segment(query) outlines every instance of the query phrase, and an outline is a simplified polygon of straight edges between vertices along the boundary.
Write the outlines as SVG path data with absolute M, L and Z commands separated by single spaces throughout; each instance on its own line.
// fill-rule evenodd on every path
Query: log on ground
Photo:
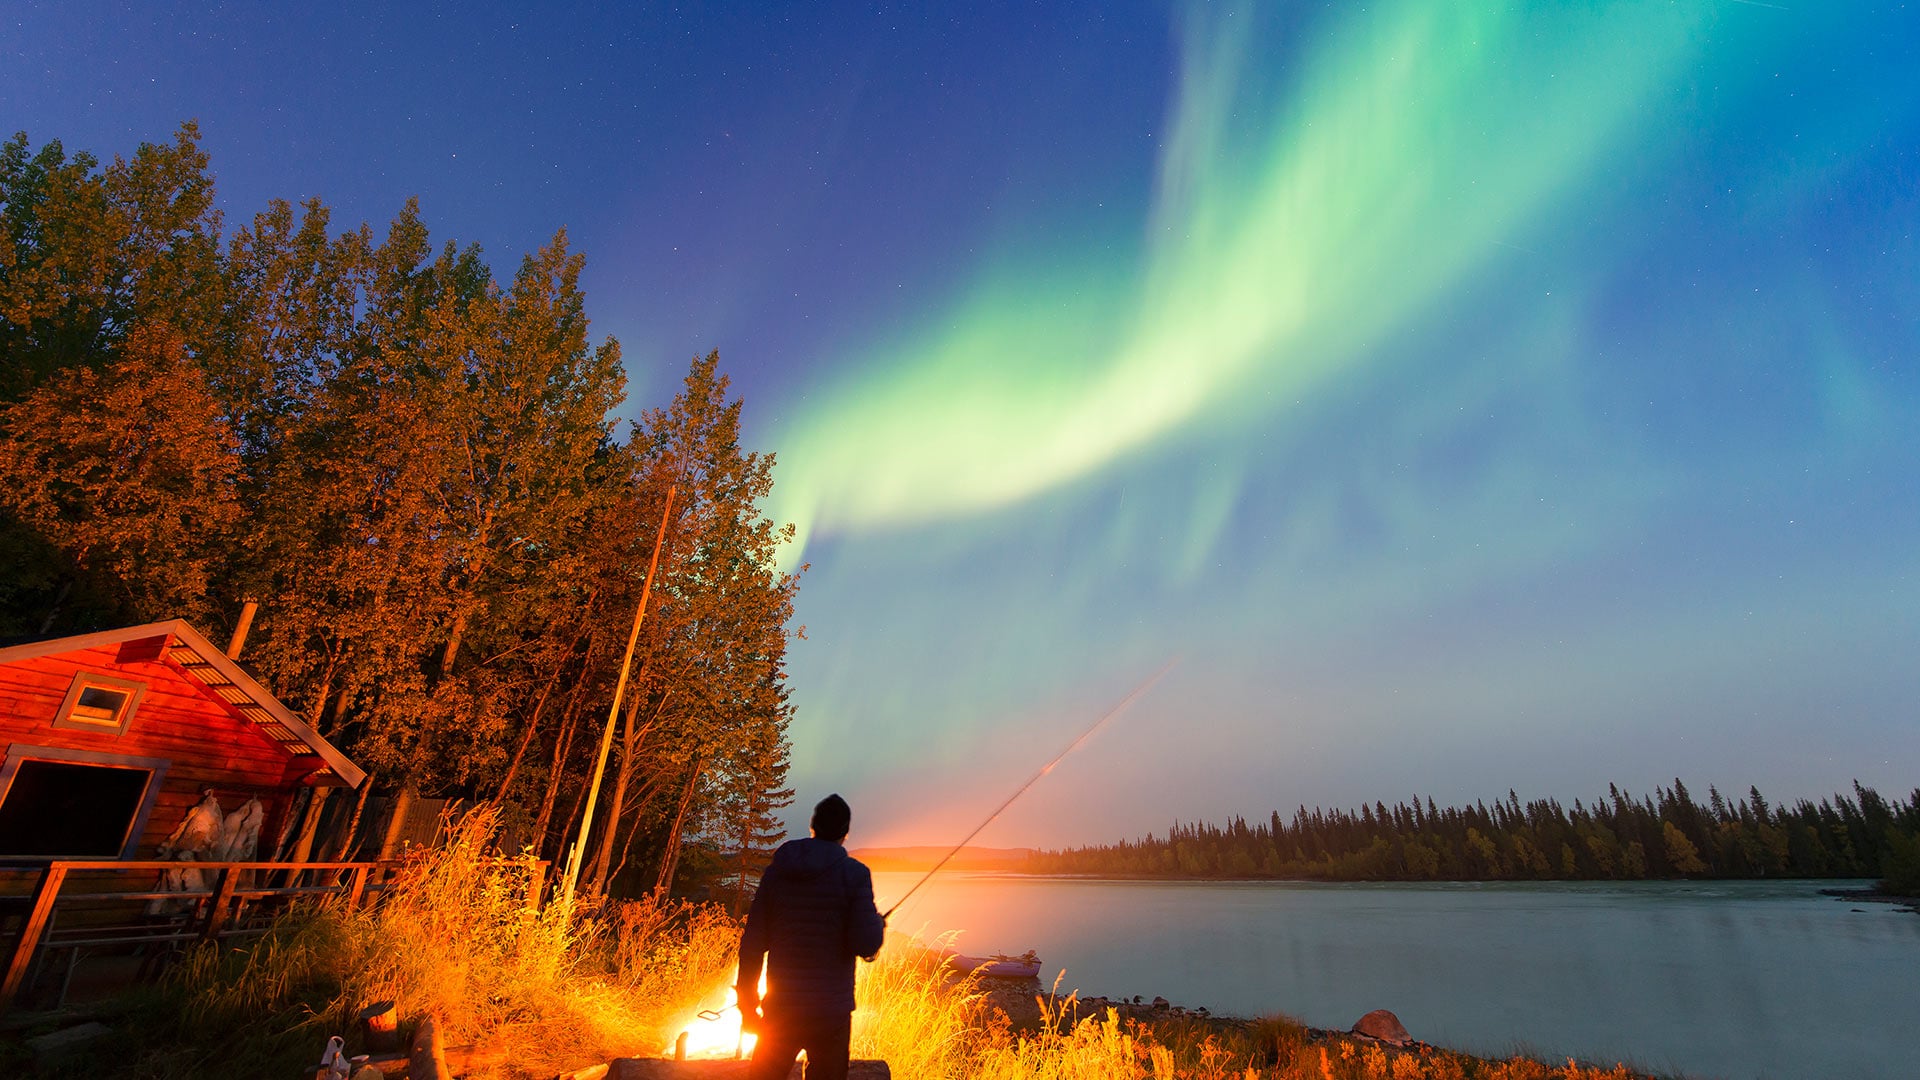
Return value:
M 420 1022 L 412 1041 L 408 1072 L 409 1080 L 454 1080 L 455 1075 L 447 1061 L 445 1047 L 438 1030 L 438 1025 L 434 1017 L 428 1016 Z
M 681 1061 L 647 1058 L 620 1058 L 611 1063 L 606 1080 L 743 1080 L 747 1073 L 748 1062 L 744 1060 L 705 1060 L 697 1059 Z M 852 1060 L 848 1074 L 849 1080 L 892 1080 L 889 1065 L 883 1060 Z M 789 1074 L 789 1080 L 801 1080 L 803 1074 L 797 1064 Z

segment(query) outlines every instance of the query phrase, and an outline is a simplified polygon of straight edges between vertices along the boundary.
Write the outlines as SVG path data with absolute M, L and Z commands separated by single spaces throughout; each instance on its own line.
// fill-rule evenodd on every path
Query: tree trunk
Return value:
M 563 717 L 561 729 L 556 738 L 551 768 L 534 831 L 537 850 L 546 851 L 549 827 L 560 784 L 565 774 L 565 766 L 578 724 L 582 683 L 576 683 Z
M 357 685 L 350 677 L 334 697 L 332 705 L 327 714 L 328 718 L 325 723 L 317 728 L 322 737 L 329 737 L 337 734 L 342 724 L 344 715 L 357 691 Z
M 570 857 L 569 846 L 567 838 L 576 834 L 578 821 L 582 814 L 586 795 L 585 785 L 582 785 L 561 825 L 559 836 L 561 845 L 554 857 L 554 866 L 561 867 Z
M 507 775 L 499 784 L 499 796 L 493 796 L 494 803 L 505 803 L 508 794 L 513 788 L 513 779 L 520 771 L 520 761 L 526 758 L 526 749 L 534 745 L 534 734 L 540 731 L 540 716 L 547 707 L 547 700 L 566 669 L 566 662 L 580 646 L 580 639 L 588 634 L 588 619 L 593 611 L 593 598 L 600 595 L 598 589 L 588 594 L 588 606 L 578 633 L 561 654 L 561 660 L 553 666 L 553 673 L 540 691 L 540 700 L 534 702 L 534 717 L 526 722 L 526 732 L 520 733 L 520 748 L 513 750 L 513 761 L 507 762 Z M 536 839 L 541 834 L 536 829 Z
M 664 895 L 669 889 L 676 869 L 680 851 L 681 835 L 687 811 L 698 782 L 704 771 L 704 762 L 697 760 L 686 789 L 683 794 L 670 832 L 660 874 L 654 890 L 656 894 Z
M 526 728 L 504 775 L 494 801 L 498 804 L 504 804 L 524 758 L 537 732 L 540 720 L 552 689 L 557 683 L 561 669 L 557 667 L 537 700 L 532 714 L 527 723 Z
M 736 880 L 732 905 L 732 913 L 736 918 L 740 917 L 744 903 L 744 882 L 747 871 L 748 852 L 753 832 L 753 823 L 757 815 L 757 786 L 750 786 L 742 822 L 742 827 L 736 869 Z
M 659 700 L 646 724 L 636 729 L 634 722 L 643 700 L 637 692 L 623 719 L 622 752 L 606 827 L 601 836 L 592 879 L 595 889 L 604 889 L 607 881 L 612 852 L 625 795 L 638 764 L 640 748 L 644 745 L 645 739 L 657 723 L 671 694 L 669 690 Z M 647 666 L 643 664 L 637 683 L 643 688 L 648 674 Z
M 340 667 L 342 646 L 335 640 L 328 642 L 326 650 L 326 664 L 320 676 L 318 691 L 307 718 L 308 724 L 317 730 L 324 715 L 326 706 L 331 695 L 333 681 Z
M 409 783 L 394 795 L 384 836 L 383 836 L 378 858 L 382 860 L 393 858 L 416 796 L 413 786 Z
M 353 812 L 352 812 L 339 855 L 341 861 L 352 861 L 355 842 L 366 804 L 374 783 L 372 775 L 368 775 L 363 779 Z
M 309 861 L 315 836 L 325 804 L 333 789 L 326 787 L 313 789 L 315 793 L 308 805 L 306 816 L 302 824 L 290 861 L 297 862 Z
M 50 631 L 61 608 L 70 594 L 73 584 L 73 577 L 69 574 L 63 580 L 60 588 L 53 601 L 49 606 L 39 628 L 39 636 L 45 637 Z
M 303 786 L 289 801 L 283 817 L 279 823 L 278 836 L 272 852 L 270 861 L 282 861 L 287 852 L 287 844 L 294 835 L 294 831 L 304 819 L 304 813 L 313 796 L 313 788 Z
M 631 736 L 634 717 L 642 702 L 637 694 L 627 707 L 623 729 L 622 750 L 611 797 L 606 816 L 606 825 L 601 831 L 593 868 L 589 876 L 589 891 L 603 891 L 624 803 L 625 793 L 631 780 L 637 757 Z
M 467 611 L 463 609 L 456 615 L 451 628 L 449 638 L 439 662 L 438 674 L 440 679 L 444 679 L 450 674 L 469 618 Z
M 628 830 L 626 843 L 622 847 L 620 860 L 616 863 L 610 875 L 610 880 L 618 877 L 629 861 L 632 848 L 640 835 L 638 827 L 638 813 L 653 796 L 658 786 L 657 782 L 650 781 L 642 785 L 638 793 L 630 800 L 636 819 L 633 826 Z

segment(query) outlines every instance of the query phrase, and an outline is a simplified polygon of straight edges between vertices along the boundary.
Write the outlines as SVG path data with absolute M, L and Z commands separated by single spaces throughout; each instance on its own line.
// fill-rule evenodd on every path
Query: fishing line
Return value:
M 1022 795 L 1105 724 L 1124 711 L 1178 665 L 1180 658 L 1175 656 L 1134 689 L 1016 790 L 983 821 L 964 837 L 893 905 L 884 913 L 883 920 L 888 919 L 921 887 L 977 835 L 995 820 Z M 716 1010 L 703 1010 L 697 1016 L 702 1020 L 716 1020 L 725 1012 L 740 1007 L 735 1003 Z
M 1179 658 L 1175 657 L 1140 684 L 1016 790 L 986 818 L 949 851 L 893 905 L 883 914 L 883 919 L 888 919 L 923 885 L 976 836 L 995 820 L 1022 795 L 1110 720 L 1124 711 L 1179 663 Z

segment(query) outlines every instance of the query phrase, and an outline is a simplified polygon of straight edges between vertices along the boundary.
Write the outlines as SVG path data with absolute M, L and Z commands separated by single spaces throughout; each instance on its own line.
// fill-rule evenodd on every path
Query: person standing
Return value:
M 749 1080 L 784 1080 L 801 1050 L 808 1055 L 808 1080 L 844 1080 L 848 1072 L 856 957 L 872 961 L 884 941 L 885 921 L 875 906 L 870 869 L 847 854 L 843 844 L 850 827 L 851 807 L 834 793 L 817 803 L 811 819 L 811 837 L 783 843 L 760 879 L 742 934 L 736 990 L 745 1029 L 758 1036 L 748 1072 Z M 762 1000 L 757 987 L 764 962 L 768 992 Z

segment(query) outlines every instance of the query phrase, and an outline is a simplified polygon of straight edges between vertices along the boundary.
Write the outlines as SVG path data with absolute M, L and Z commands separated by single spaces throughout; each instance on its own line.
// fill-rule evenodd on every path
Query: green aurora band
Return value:
M 796 644 L 795 787 L 848 792 L 892 842 L 933 842 L 963 828 L 1113 698 L 1176 652 L 1188 663 L 998 823 L 989 844 L 1137 834 L 1167 821 L 1450 784 L 1440 795 L 1470 799 L 1522 778 L 1555 794 L 1698 775 L 1728 783 L 1903 786 L 1920 600 L 1920 506 L 1897 478 L 1920 467 L 1913 357 L 1920 354 L 1919 194 L 1900 186 L 1899 136 L 1920 122 L 1920 89 L 1872 39 L 1900 34 L 1902 16 L 1810 15 L 1734 3 L 1554 5 L 1396 3 L 1315 14 L 1307 25 L 1190 9 L 1177 25 L 1178 79 L 1151 184 L 1122 212 L 1058 206 L 1015 242 L 991 244 L 956 296 L 831 361 L 836 377 L 783 404 L 774 515 L 801 526 L 807 640 Z
M 1512 253 L 1504 246 L 1600 167 L 1624 130 L 1690 61 L 1705 6 L 1646 3 L 1551 12 L 1484 2 L 1387 4 L 1357 16 L 1303 63 L 1297 82 L 1266 88 L 1249 68 L 1260 27 L 1192 9 L 1182 23 L 1181 78 L 1151 215 L 1133 263 L 1002 259 L 958 304 L 902 339 L 867 351 L 852 376 L 820 393 L 775 439 L 782 460 L 773 515 L 798 527 L 795 561 L 811 538 L 911 526 L 1004 507 L 1093 474 L 1193 425 L 1266 421 L 1318 378 L 1365 357 L 1365 347 L 1407 323 L 1486 263 Z

